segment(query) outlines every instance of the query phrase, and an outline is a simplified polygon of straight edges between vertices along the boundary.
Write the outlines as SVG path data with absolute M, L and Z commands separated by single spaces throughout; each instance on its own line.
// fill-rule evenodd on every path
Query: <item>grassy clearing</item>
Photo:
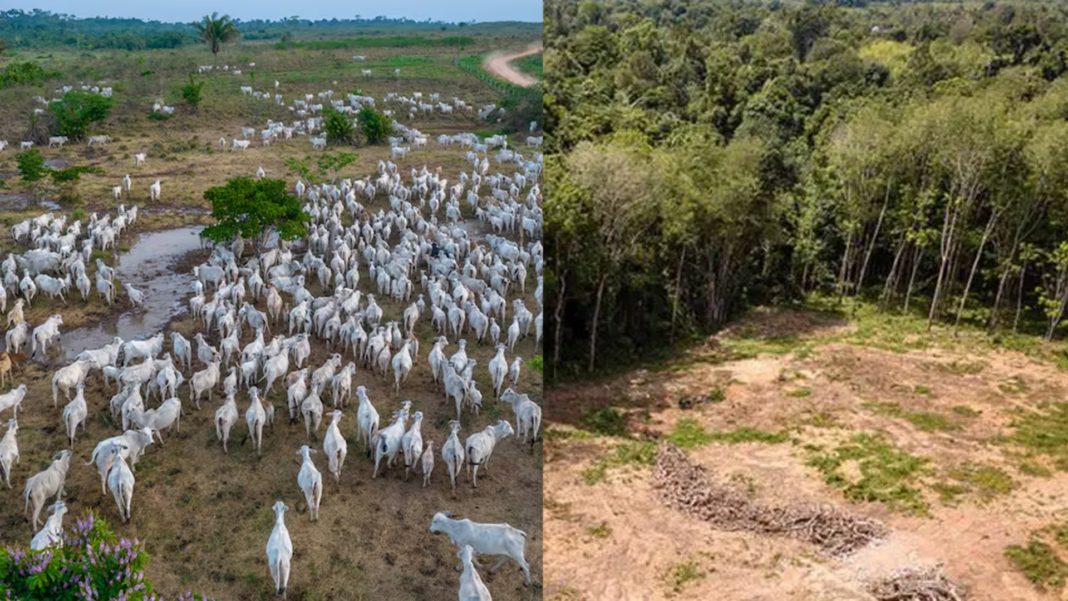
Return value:
M 1018 570 L 1034 584 L 1042 588 L 1058 589 L 1063 586 L 1068 576 L 1068 563 L 1061 559 L 1050 545 L 1037 540 L 1032 540 L 1025 546 L 1012 545 L 1006 548 L 1005 555 L 1014 566 Z
M 453 47 L 468 46 L 475 43 L 475 39 L 467 36 L 449 36 L 437 37 L 415 36 L 392 36 L 372 37 L 368 36 L 355 38 L 334 40 L 278 42 L 272 46 L 277 50 L 299 49 L 320 50 L 330 50 L 356 48 L 404 48 L 434 46 L 442 46 Z
M 1068 403 L 1042 403 L 1035 410 L 1020 414 L 1008 426 L 1015 429 L 1007 440 L 1026 449 L 1033 454 L 1046 456 L 1052 459 L 1055 467 L 1062 471 L 1068 470 Z
M 512 62 L 520 71 L 534 76 L 540 79 L 544 79 L 543 70 L 543 53 L 538 53 L 519 58 Z
M 605 481 L 611 469 L 632 467 L 649 466 L 655 462 L 656 443 L 641 441 L 629 441 L 617 446 L 610 452 L 596 461 L 589 467 L 582 471 L 581 476 L 584 482 L 589 485 L 594 485 Z
M 899 511 L 915 515 L 928 515 L 929 506 L 918 484 L 920 478 L 929 473 L 929 460 L 911 455 L 897 448 L 881 434 L 860 433 L 854 436 L 850 442 L 830 452 L 816 452 L 806 463 L 820 472 L 826 483 L 842 490 L 846 498 L 855 501 L 880 502 L 893 511 Z M 846 466 L 852 466 L 859 475 L 849 473 Z
M 942 415 L 925 412 L 917 412 L 904 409 L 898 403 L 890 402 L 865 402 L 862 407 L 877 414 L 905 420 L 924 432 L 949 431 L 960 429 L 960 425 L 952 422 Z

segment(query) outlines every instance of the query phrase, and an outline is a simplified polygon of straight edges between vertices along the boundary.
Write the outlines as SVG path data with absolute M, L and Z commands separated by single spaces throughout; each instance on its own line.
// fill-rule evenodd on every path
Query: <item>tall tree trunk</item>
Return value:
M 846 292 L 846 280 L 848 271 L 848 267 L 850 259 L 850 253 L 852 246 L 853 232 L 851 228 L 847 235 L 839 272 L 838 283 L 838 295 L 837 302 L 841 304 Z
M 564 312 L 564 308 L 566 301 L 566 292 L 568 271 L 564 270 L 558 281 L 560 287 L 557 297 L 557 304 L 554 310 L 554 320 L 555 324 L 553 358 L 553 380 L 557 382 L 563 331 L 562 326 L 562 319 Z
M 599 323 L 599 315 L 603 297 L 603 293 L 607 280 L 607 274 L 601 276 L 598 284 L 595 302 L 595 308 L 591 332 L 588 368 L 588 373 L 593 373 L 595 365 L 597 336 L 597 332 Z
M 912 291 L 913 291 L 915 279 L 917 275 L 919 267 L 922 261 L 923 252 L 923 248 L 917 245 L 916 248 L 911 272 L 904 301 L 903 312 L 907 314 L 910 301 Z
M 896 249 L 893 262 L 885 283 L 883 291 L 880 296 L 880 303 L 885 307 L 886 303 L 890 300 L 892 290 L 897 290 L 897 276 L 900 270 L 900 262 L 905 250 L 907 246 L 907 239 L 904 234 Z
M 877 242 L 880 231 L 888 205 L 890 193 L 890 184 L 888 181 L 883 204 L 870 242 L 865 253 L 860 272 L 855 285 L 855 291 L 857 295 L 861 295 L 863 283 L 870 260 Z
M 936 284 L 930 307 L 927 325 L 928 331 L 932 327 L 943 289 L 947 266 L 951 256 L 953 247 L 953 237 L 957 212 L 953 205 L 957 202 L 952 195 L 947 203 L 944 219 L 943 230 L 940 243 L 940 261 Z
M 1026 261 L 1022 264 L 1019 277 L 1019 281 L 1017 299 L 1017 304 L 1013 327 L 1013 334 L 1017 333 L 1019 320 L 1021 315 L 1025 273 L 1027 265 Z
M 681 286 L 681 280 L 682 268 L 685 260 L 686 252 L 686 247 L 683 247 L 683 249 L 679 259 L 677 269 L 673 302 L 671 330 L 670 340 L 672 345 L 674 342 L 675 329 Z
M 960 322 L 973 280 L 980 262 L 985 245 L 995 225 L 1000 214 L 1000 210 L 994 210 L 991 214 L 982 236 L 981 241 L 971 268 L 969 274 L 958 308 L 953 329 L 955 335 Z

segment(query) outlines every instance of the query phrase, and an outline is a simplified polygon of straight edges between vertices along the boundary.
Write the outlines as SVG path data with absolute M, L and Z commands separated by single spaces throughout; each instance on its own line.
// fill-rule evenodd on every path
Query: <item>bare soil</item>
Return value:
M 856 327 L 849 322 L 817 319 L 804 313 L 785 312 L 748 318 L 735 329 L 751 337 L 806 336 L 808 350 L 726 361 L 708 360 L 709 348 L 694 349 L 675 369 L 639 369 L 611 380 L 554 389 L 545 415 L 549 426 L 545 472 L 546 591 L 548 599 L 667 599 L 872 601 L 867 584 L 899 569 L 936 567 L 967 590 L 972 601 L 1068 599 L 1068 591 L 1037 588 L 1004 556 L 1008 545 L 1026 545 L 1032 531 L 1063 523 L 1068 507 L 1068 478 L 1054 468 L 1051 477 L 1034 476 L 1020 469 L 1022 461 L 1044 461 L 1006 440 L 1017 416 L 1062 400 L 1068 387 L 1068 374 L 1052 364 L 1010 351 L 934 347 L 897 353 L 840 341 L 840 335 Z M 721 483 L 730 484 L 763 506 L 826 505 L 886 524 L 888 536 L 840 559 L 821 554 L 817 546 L 787 538 L 722 528 L 668 507 L 656 494 L 652 466 L 638 464 L 613 466 L 605 478 L 590 485 L 587 471 L 612 453 L 620 439 L 586 434 L 585 415 L 608 406 L 620 408 L 630 440 L 655 440 L 673 433 L 683 420 L 694 420 L 707 432 L 728 432 L 743 427 L 790 434 L 787 442 L 778 444 L 713 442 L 687 449 L 688 456 Z M 929 508 L 928 515 L 911 515 L 879 502 L 852 501 L 807 463 L 815 449 L 836 449 L 860 432 L 881 433 L 899 450 L 927 460 L 931 471 L 914 481 Z M 936 493 L 950 469 L 969 464 L 989 466 L 1006 472 L 1015 484 L 1010 492 L 983 497 L 970 491 L 949 503 Z M 905 418 L 874 411 L 872 403 L 895 403 L 907 413 L 941 415 L 951 426 L 927 430 Z M 719 388 L 725 390 L 724 401 L 680 409 L 677 400 Z M 860 467 L 847 461 L 841 471 L 850 482 L 860 479 Z
M 483 69 L 492 75 L 523 87 L 528 87 L 537 84 L 536 78 L 517 69 L 510 64 L 514 60 L 543 51 L 543 46 L 539 43 L 517 53 L 494 52 L 487 56 L 482 65 Z

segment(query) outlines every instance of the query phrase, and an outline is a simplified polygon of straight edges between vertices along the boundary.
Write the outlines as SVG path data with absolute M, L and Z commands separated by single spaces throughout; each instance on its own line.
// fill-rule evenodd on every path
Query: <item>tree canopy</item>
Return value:
M 211 16 L 205 15 L 201 21 L 193 24 L 199 34 L 200 39 L 207 44 L 213 55 L 213 60 L 217 65 L 217 55 L 223 45 L 235 41 L 240 35 L 235 24 L 228 15 L 218 16 L 218 12 L 213 12 Z
M 204 198 L 212 203 L 212 216 L 217 223 L 202 230 L 201 236 L 217 243 L 231 241 L 238 235 L 252 241 L 257 254 L 271 232 L 277 232 L 281 240 L 296 240 L 306 235 L 306 224 L 310 222 L 310 217 L 303 211 L 299 199 L 286 191 L 285 180 L 273 179 L 254 180 L 242 177 L 230 179 L 225 186 L 212 187 L 204 192 Z
M 81 139 L 92 124 L 101 122 L 107 118 L 114 105 L 112 98 L 85 91 L 71 90 L 64 95 L 60 100 L 49 104 L 49 110 L 55 118 L 55 125 L 53 129 L 58 135 L 67 136 L 75 140 Z
M 699 0 L 685 4 L 546 0 L 545 82 L 546 298 L 553 318 L 548 339 L 554 368 L 573 374 L 611 362 L 638 359 L 678 341 L 714 330 L 747 306 L 794 302 L 816 296 L 876 304 L 888 311 L 908 311 L 949 329 L 961 324 L 1057 337 L 1068 309 L 1068 54 L 1068 4 L 827 3 L 733 3 Z

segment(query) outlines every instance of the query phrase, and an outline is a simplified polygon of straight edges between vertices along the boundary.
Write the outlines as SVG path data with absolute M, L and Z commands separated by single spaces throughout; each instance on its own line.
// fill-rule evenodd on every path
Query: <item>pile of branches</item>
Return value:
M 951 581 L 939 570 L 930 567 L 918 569 L 903 569 L 886 578 L 876 581 L 868 586 L 868 592 L 879 601 L 966 601 L 967 593 Z
M 815 544 L 827 555 L 838 557 L 847 555 L 885 536 L 888 529 L 879 522 L 865 518 L 848 515 L 833 507 L 821 506 L 797 506 L 775 507 L 758 504 L 736 489 L 717 484 L 704 467 L 691 463 L 683 451 L 668 442 L 657 447 L 655 481 L 660 498 L 670 507 L 711 523 L 718 528 L 731 531 L 748 531 L 762 534 L 784 536 Z

